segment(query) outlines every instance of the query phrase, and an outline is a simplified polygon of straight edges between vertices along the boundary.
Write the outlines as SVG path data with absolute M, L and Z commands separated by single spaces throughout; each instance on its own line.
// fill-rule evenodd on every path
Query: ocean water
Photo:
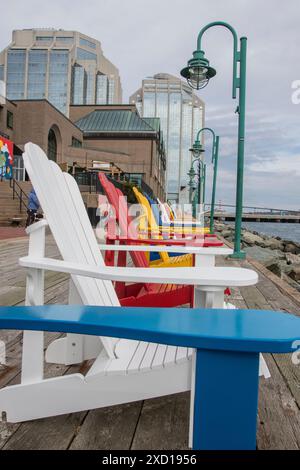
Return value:
M 283 239 L 294 241 L 300 243 L 300 224 L 289 223 L 257 222 L 243 222 L 243 227 L 252 231 L 256 231 L 256 232 L 271 236 L 277 236 Z

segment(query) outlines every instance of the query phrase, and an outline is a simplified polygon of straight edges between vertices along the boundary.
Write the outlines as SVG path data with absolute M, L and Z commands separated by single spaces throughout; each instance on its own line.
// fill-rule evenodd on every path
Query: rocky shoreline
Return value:
M 274 237 L 266 235 L 247 229 L 242 229 L 242 248 L 250 257 L 254 258 L 279 277 L 300 291 L 300 243 L 278 237 Z M 234 226 L 229 224 L 215 223 L 215 229 L 222 237 L 230 242 L 234 241 Z

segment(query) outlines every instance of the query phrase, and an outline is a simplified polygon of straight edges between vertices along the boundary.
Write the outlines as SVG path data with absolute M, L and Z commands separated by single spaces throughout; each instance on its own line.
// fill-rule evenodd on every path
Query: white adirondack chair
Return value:
M 118 306 L 119 302 L 111 281 L 148 282 L 187 284 L 196 286 L 196 305 L 222 307 L 224 286 L 242 286 L 255 284 L 259 278 L 254 271 L 238 268 L 223 268 L 211 267 L 146 269 L 140 268 L 109 268 L 105 266 L 76 182 L 69 174 L 63 173 L 55 163 L 50 161 L 39 147 L 31 143 L 25 145 L 24 163 L 47 219 L 29 227 L 30 239 L 28 256 L 19 260 L 20 264 L 27 268 L 26 305 L 43 305 L 43 278 L 45 269 L 71 274 L 69 300 L 71 304 Z M 22 372 L 20 384 L 9 386 L 0 390 L 0 412 L 5 411 L 8 421 L 17 422 L 124 403 L 181 392 L 193 389 L 193 351 L 185 348 L 125 340 L 69 335 L 50 344 L 45 357 L 51 362 L 78 363 L 85 359 L 96 358 L 85 376 L 79 373 L 45 379 L 43 375 L 43 332 L 25 332 L 23 339 Z M 62 256 L 63 260 L 45 258 L 45 231 L 48 223 Z
M 157 201 L 159 205 L 161 213 L 161 217 L 164 224 L 166 224 L 170 226 L 174 225 L 175 227 L 184 225 L 189 226 L 193 225 L 195 227 L 204 227 L 204 212 L 199 215 L 198 214 L 198 219 L 201 219 L 201 221 L 197 220 L 198 221 L 194 221 L 190 220 L 187 216 L 185 219 L 175 219 L 171 221 L 166 209 L 164 205 L 160 200 L 161 199 L 157 198 Z M 176 213 L 175 209 L 176 208 L 172 207 L 173 211 Z

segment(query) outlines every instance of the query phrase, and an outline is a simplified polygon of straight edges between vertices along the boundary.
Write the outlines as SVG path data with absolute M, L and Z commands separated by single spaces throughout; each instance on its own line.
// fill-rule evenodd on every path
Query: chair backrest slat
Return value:
M 64 260 L 93 265 L 104 265 L 104 261 L 98 248 L 97 241 L 86 212 L 78 186 L 72 176 L 62 172 L 57 164 L 48 160 L 44 152 L 37 146 L 33 144 L 26 144 L 24 158 L 25 166 L 48 222 L 52 233 L 62 256 Z M 111 281 L 104 281 L 78 276 L 71 276 L 84 304 L 91 305 L 119 306 L 119 302 Z M 109 356 L 113 357 L 116 340 L 102 338 L 103 344 Z

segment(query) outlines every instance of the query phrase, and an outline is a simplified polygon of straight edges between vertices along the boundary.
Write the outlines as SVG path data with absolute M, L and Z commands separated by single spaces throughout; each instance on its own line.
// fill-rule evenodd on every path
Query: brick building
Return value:
M 70 119 L 46 100 L 4 100 L 0 106 L 0 132 L 14 142 L 15 168 L 15 177 L 21 181 L 25 176 L 21 156 L 25 143 L 30 141 L 36 143 L 47 153 L 48 157 L 72 171 L 96 171 L 100 162 L 104 162 L 116 165 L 128 179 L 137 183 L 143 182 L 158 196 L 164 198 L 165 153 L 159 121 L 155 119 L 149 120 L 140 118 L 134 105 L 70 106 Z

